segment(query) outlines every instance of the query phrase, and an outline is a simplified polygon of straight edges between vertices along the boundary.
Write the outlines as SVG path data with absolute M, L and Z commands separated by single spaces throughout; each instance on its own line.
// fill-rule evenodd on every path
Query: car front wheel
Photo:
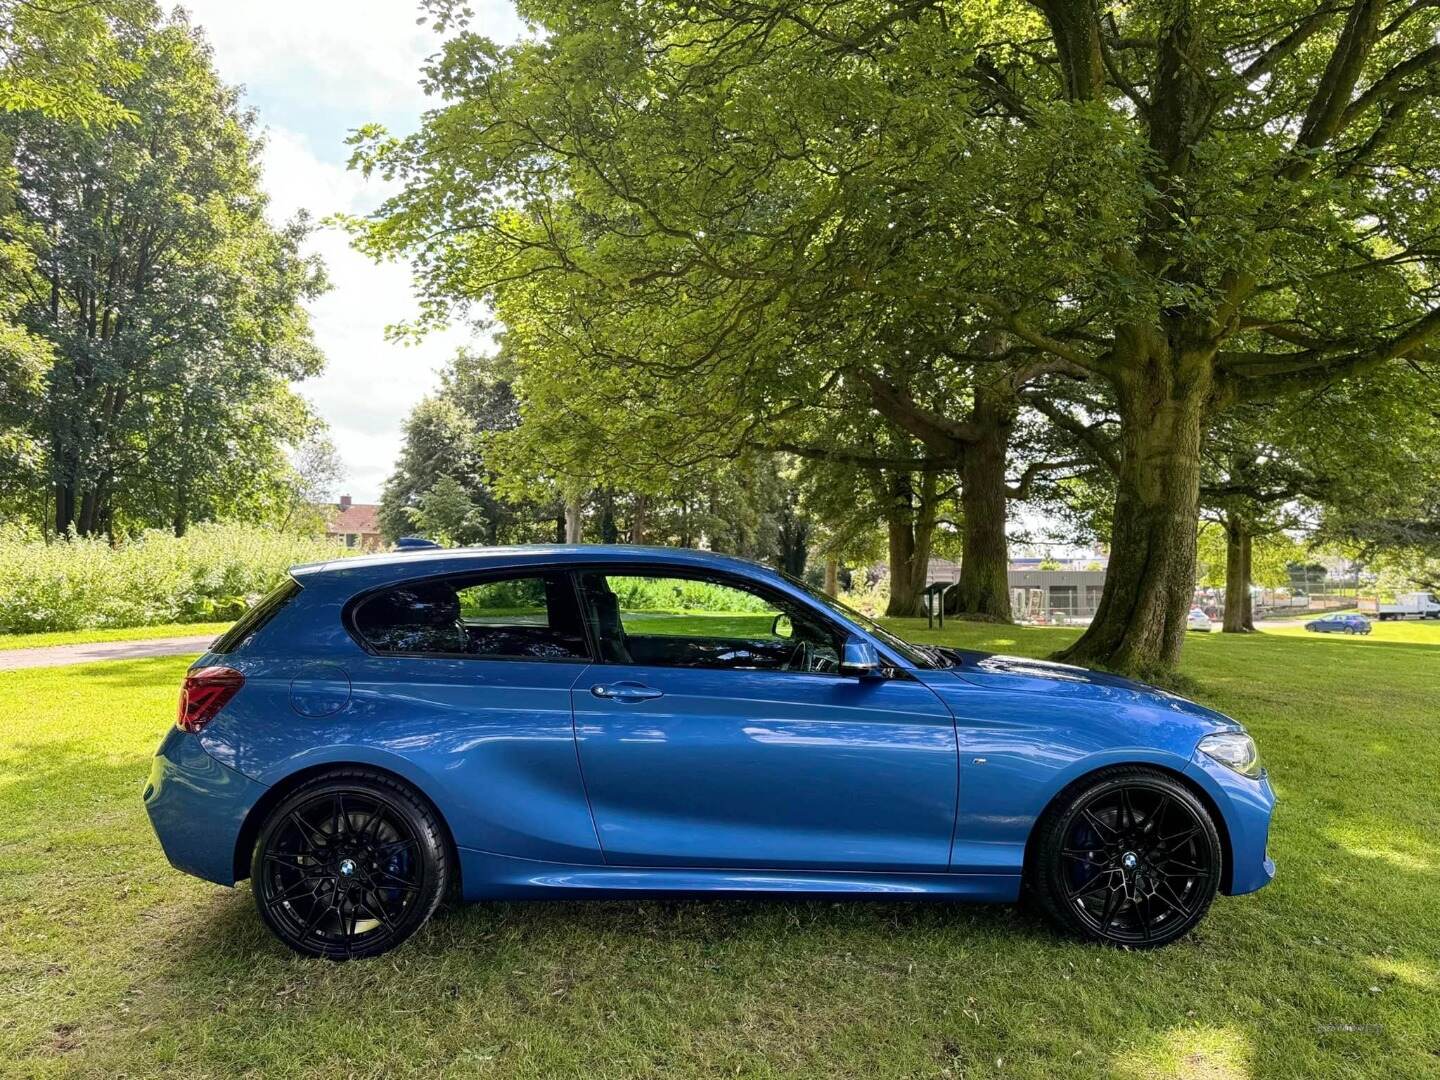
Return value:
M 410 789 L 385 774 L 355 767 L 324 774 L 301 785 L 273 808 L 259 831 L 252 862 L 252 889 L 261 918 L 280 940 L 297 952 L 338 961 L 382 954 L 407 939 L 430 918 L 445 893 L 450 872 L 448 849 L 434 811 Z
M 1135 948 L 1159 947 L 1181 938 L 1201 920 L 1215 896 L 1222 874 L 1223 851 L 1212 815 L 1187 787 L 1164 772 L 1138 766 L 1107 769 L 1063 794 L 1041 818 L 1029 868 L 1030 886 L 1042 909 L 1061 926 L 1086 939 Z

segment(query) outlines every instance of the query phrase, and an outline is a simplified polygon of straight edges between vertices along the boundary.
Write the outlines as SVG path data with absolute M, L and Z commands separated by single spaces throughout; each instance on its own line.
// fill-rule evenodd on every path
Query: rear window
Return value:
M 301 590 L 301 586 L 292 578 L 287 577 L 286 581 L 245 612 L 237 622 L 211 645 L 211 652 L 224 654 L 237 650 L 274 617 Z
M 469 657 L 479 659 L 542 660 L 586 659 L 589 654 L 577 599 L 569 577 L 563 573 L 530 574 L 507 577 L 435 579 L 408 583 L 369 596 L 354 610 L 353 629 L 373 651 L 386 655 Z

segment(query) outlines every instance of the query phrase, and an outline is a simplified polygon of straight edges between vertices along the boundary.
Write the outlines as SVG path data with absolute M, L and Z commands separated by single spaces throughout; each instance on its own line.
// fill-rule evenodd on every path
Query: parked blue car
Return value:
M 1027 892 L 1059 924 L 1088 939 L 1135 947 L 1164 945 L 1195 927 L 1216 894 L 1252 892 L 1274 876 L 1266 845 L 1274 797 L 1253 742 L 1236 721 L 1159 689 L 1070 666 L 910 644 L 825 595 L 764 566 L 698 551 L 595 546 L 411 551 L 303 566 L 212 645 L 186 676 L 177 725 L 162 739 L 143 798 L 166 855 L 178 869 L 226 886 L 249 877 L 261 919 L 293 950 L 336 959 L 377 955 L 413 935 L 451 889 L 465 899 L 766 894 L 935 898 L 1011 902 Z
M 1362 615 L 1354 614 L 1331 614 L 1305 623 L 1306 631 L 1321 633 L 1337 632 L 1363 635 L 1371 633 L 1372 628 L 1369 620 Z

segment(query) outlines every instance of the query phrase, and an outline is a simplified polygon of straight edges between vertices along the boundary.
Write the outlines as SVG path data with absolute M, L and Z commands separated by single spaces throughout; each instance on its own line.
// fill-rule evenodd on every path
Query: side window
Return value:
M 589 657 L 580 612 L 570 581 L 565 574 L 539 574 L 504 578 L 446 579 L 402 585 L 369 597 L 354 612 L 354 628 L 374 651 L 391 654 L 461 656 L 480 659 L 583 660 Z
M 755 670 L 779 670 L 818 673 L 839 672 L 839 643 L 831 625 L 800 604 L 725 580 L 694 576 L 614 574 L 591 572 L 580 575 L 586 610 L 603 660 L 614 663 Z

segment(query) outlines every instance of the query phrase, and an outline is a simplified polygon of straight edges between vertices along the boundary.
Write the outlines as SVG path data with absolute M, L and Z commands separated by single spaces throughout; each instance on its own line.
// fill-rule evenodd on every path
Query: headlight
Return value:
M 1258 779 L 1265 773 L 1254 740 L 1245 732 L 1222 732 L 1203 737 L 1197 747 L 1208 756 L 1242 775 Z

